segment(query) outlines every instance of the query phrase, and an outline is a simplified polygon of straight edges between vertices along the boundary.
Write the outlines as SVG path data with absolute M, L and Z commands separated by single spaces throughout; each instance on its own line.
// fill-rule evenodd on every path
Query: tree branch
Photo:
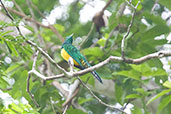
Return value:
M 102 10 L 103 13 L 105 9 L 110 5 L 113 0 L 109 0 Z
M 62 71 L 66 74 L 69 75 L 69 73 L 65 71 L 65 69 L 59 66 L 47 53 L 40 47 L 35 43 L 30 40 L 27 40 L 25 39 L 27 43 L 31 45 L 41 52 L 43 56 L 45 56 L 51 63 Z
M 111 56 L 109 57 L 105 60 L 93 66 L 86 69 L 75 72 L 69 74 L 69 71 L 68 73 L 70 77 L 68 77 L 66 78 L 70 78 L 80 75 L 80 76 L 87 73 L 99 68 L 109 63 L 111 62 L 109 61 L 113 61 L 124 62 L 130 64 L 140 64 L 151 59 L 156 58 L 160 58 L 164 57 L 171 56 L 171 52 L 165 51 L 161 51 L 154 53 L 135 59 L 129 58 L 124 58 L 124 59 L 121 57 L 115 56 Z M 64 78 L 66 77 L 64 74 L 64 73 L 58 75 L 46 77 L 41 74 L 35 70 L 31 70 L 33 71 L 29 71 L 35 74 L 39 77 L 44 80 L 51 80 L 55 79 Z
M 32 22 L 41 27 L 51 29 L 52 32 L 56 34 L 56 36 L 61 40 L 59 41 L 64 42 L 64 38 L 62 37 L 58 31 L 54 26 L 49 24 L 48 26 L 42 24 L 41 22 L 37 21 L 33 18 L 26 15 L 22 12 L 20 12 L 14 9 L 8 8 L 3 7 L 3 5 L 1 6 L 7 10 L 5 11 L 9 11 L 16 14 L 17 15 L 28 21 Z M 13 20 L 10 18 L 13 22 L 15 20 Z M 9 17 L 8 14 L 7 16 Z
M 35 99 L 34 100 L 34 96 L 30 91 L 30 81 L 29 83 L 31 76 L 31 74 L 28 74 L 27 82 L 27 86 L 25 87 L 27 87 L 27 91 L 29 94 L 29 95 L 31 98 L 33 102 L 36 106 L 37 107 L 39 107 L 39 105 Z
M 153 13 L 155 9 L 157 4 L 158 4 L 159 0 L 155 0 L 155 2 L 151 10 L 151 13 Z
M 36 51 L 36 52 L 33 57 L 33 60 L 32 69 L 28 72 L 29 76 L 27 82 L 27 91 L 30 95 L 33 100 L 34 98 L 30 91 L 29 90 L 29 81 L 31 74 L 35 74 L 36 76 L 40 78 L 44 81 L 49 80 L 53 80 L 53 77 L 55 76 L 51 76 L 47 77 L 43 75 L 37 71 L 36 70 L 36 63 L 39 51 Z M 53 86 L 54 84 L 56 88 L 57 85 L 57 89 L 66 97 L 68 96 L 68 91 L 66 91 L 56 82 L 52 82 Z M 56 77 L 60 78 L 60 75 L 56 75 L 55 77 L 58 78 Z M 35 102 L 34 99 L 33 101 Z M 64 76 L 63 74 L 62 76 Z
M 88 89 L 88 90 L 91 94 L 97 101 L 103 105 L 104 105 L 109 108 L 113 109 L 126 114 L 126 112 L 124 112 L 124 111 L 120 109 L 115 107 L 115 106 L 107 104 L 104 102 L 94 94 L 88 86 L 86 86 L 86 85 L 78 76 L 77 78 L 84 87 Z
M 12 0 L 12 1 L 15 5 L 18 10 L 23 13 L 24 13 L 22 9 L 20 7 L 15 0 Z
M 34 100 L 34 96 L 30 91 L 30 84 L 31 72 L 28 72 L 27 84 L 26 88 L 27 86 L 27 91 L 29 94 L 33 102 L 36 106 L 37 107 L 39 107 L 39 105 L 35 99 Z M 36 52 L 33 57 L 33 61 L 32 70 L 35 70 L 37 58 L 39 51 L 36 51 Z
M 77 87 L 77 88 L 70 90 L 73 92 L 69 95 L 68 96 L 66 100 L 62 105 L 64 107 L 70 104 L 75 96 L 76 96 L 79 91 L 80 82 L 79 84 L 78 82 Z
M 121 44 L 121 52 L 123 60 L 125 57 L 124 46 L 125 46 L 124 42 L 125 44 L 125 40 L 128 36 L 130 32 L 130 30 L 133 24 L 136 10 L 138 6 L 140 3 L 140 1 L 138 1 L 137 5 L 134 7 L 131 3 L 126 0 L 127 3 L 132 7 L 133 7 L 134 10 L 133 11 L 131 20 L 126 33 L 123 37 Z
M 66 105 L 62 114 L 66 114 L 66 112 L 69 107 L 70 106 Z

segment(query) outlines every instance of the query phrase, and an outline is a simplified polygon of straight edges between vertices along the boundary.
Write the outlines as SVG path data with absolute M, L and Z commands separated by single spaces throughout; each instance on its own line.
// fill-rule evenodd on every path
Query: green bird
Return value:
M 76 67 L 82 70 L 86 68 L 91 67 L 91 66 L 86 59 L 80 52 L 77 48 L 72 45 L 73 40 L 73 36 L 72 38 L 73 35 L 70 36 L 68 36 L 62 45 L 61 50 L 61 55 L 65 61 L 69 62 L 69 58 L 72 57 L 75 68 Z M 101 83 L 103 83 L 98 73 L 94 70 L 94 71 L 91 72 L 94 77 Z

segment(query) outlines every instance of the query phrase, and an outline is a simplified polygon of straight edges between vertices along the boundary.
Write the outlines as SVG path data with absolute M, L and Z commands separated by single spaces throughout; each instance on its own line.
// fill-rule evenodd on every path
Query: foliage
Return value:
M 45 83 L 35 75 L 32 76 L 30 82 L 30 90 L 40 107 L 37 108 L 26 90 L 27 79 L 29 70 L 31 70 L 33 62 L 33 55 L 36 50 L 20 36 L 16 35 L 16 30 L 5 29 L 9 27 L 14 27 L 24 23 L 26 28 L 32 32 L 25 35 L 27 39 L 34 41 L 37 45 L 41 47 L 60 65 L 69 71 L 68 67 L 60 55 L 60 47 L 62 43 L 53 31 L 47 27 L 37 26 L 38 30 L 35 30 L 35 25 L 29 24 L 30 20 L 20 16 L 16 13 L 10 12 L 16 21 L 14 22 L 2 20 L 0 22 L 0 90 L 4 93 L 8 93 L 11 97 L 20 103 L 15 103 L 12 99 L 12 103 L 6 107 L 4 103 L 8 100 L 0 98 L 0 112 L 6 114 L 11 114 L 20 113 L 25 114 L 29 113 L 34 114 L 45 114 L 62 113 L 63 109 L 62 105 L 66 99 L 61 93 L 60 91 L 53 86 L 53 80 L 46 81 Z M 156 113 L 161 114 L 169 114 L 171 103 L 171 83 L 169 80 L 169 73 L 162 67 L 170 63 L 169 57 L 165 57 L 166 59 L 164 63 L 159 59 L 152 59 L 143 63 L 138 65 L 130 64 L 123 62 L 111 62 L 96 70 L 101 76 L 105 83 L 103 85 L 99 85 L 92 76 L 89 79 L 90 72 L 80 77 L 85 83 L 89 77 L 88 83 L 87 83 L 99 98 L 108 104 L 111 104 L 123 106 L 128 102 L 133 105 L 130 110 L 132 114 L 144 114 L 142 113 L 152 114 Z M 74 32 L 74 44 L 78 47 L 81 45 L 80 50 L 86 57 L 89 62 L 93 65 L 98 64 L 110 56 L 121 56 L 121 41 L 126 32 L 131 20 L 131 14 L 127 14 L 119 15 L 120 6 L 126 1 L 122 0 L 114 0 L 107 9 L 113 14 L 109 18 L 109 26 L 101 28 L 102 38 L 98 39 L 96 44 L 92 41 L 99 36 L 94 27 L 94 29 L 82 46 L 79 40 L 84 41 L 90 29 L 93 22 L 81 23 L 79 20 L 80 12 L 87 3 L 77 0 L 76 0 L 67 6 L 66 15 L 62 15 L 61 19 L 57 19 L 54 26 L 58 31 L 61 36 L 65 37 Z M 171 6 L 170 0 L 159 0 L 159 8 L 150 13 L 155 1 L 149 0 L 141 0 L 141 4 L 138 6 L 133 25 L 126 40 L 125 49 L 125 56 L 131 58 L 138 58 L 161 50 L 168 42 L 166 39 L 170 32 L 171 28 L 167 23 L 167 20 L 162 19 L 161 15 L 166 9 L 170 10 Z M 74 100 L 85 109 L 84 111 L 71 105 L 67 111 L 68 114 L 84 114 L 91 113 L 98 114 L 108 112 L 112 112 L 112 110 L 103 105 L 90 95 L 87 89 L 82 86 Z M 35 20 L 41 23 L 43 18 L 40 13 L 41 11 L 44 16 L 48 16 L 55 7 L 61 6 L 60 2 L 56 0 L 32 0 L 32 8 Z M 36 69 L 44 75 L 59 74 L 62 72 L 58 69 L 57 69 L 42 56 L 42 54 L 39 54 L 36 64 Z M 27 3 L 22 0 L 15 0 L 22 10 L 28 17 L 32 17 Z M 68 86 L 74 82 L 75 78 L 69 79 L 61 79 L 56 80 L 60 83 Z M 23 96 L 28 102 L 28 104 L 24 104 L 21 100 Z M 115 28 L 118 28 L 112 36 L 110 36 L 110 32 Z M 139 0 L 134 0 L 132 5 L 136 5 Z M 15 5 L 11 9 L 19 11 Z M 164 38 L 160 39 L 155 38 L 164 35 Z M 41 41 L 39 36 L 42 36 L 44 44 Z M 157 105 L 152 108 L 149 106 L 154 104 Z M 107 88 L 107 90 L 103 90 L 103 86 Z M 2 7 L 0 11 L 4 13 Z M 147 22 L 143 23 L 142 19 L 143 19 Z M 109 85 L 111 81 L 113 85 Z M 139 102 L 137 106 L 135 102 Z

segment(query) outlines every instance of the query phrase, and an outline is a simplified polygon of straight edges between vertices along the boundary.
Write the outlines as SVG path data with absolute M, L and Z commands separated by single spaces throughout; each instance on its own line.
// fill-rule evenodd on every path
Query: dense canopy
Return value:
M 0 114 L 91 114 L 119 114 L 123 113 L 134 114 L 170 114 L 171 100 L 171 34 L 171 0 L 0 0 Z M 66 37 L 73 33 L 73 44 L 86 58 L 93 67 L 83 70 L 73 67 L 61 57 L 61 47 Z M 102 79 L 103 84 L 99 83 L 89 72 L 96 70 Z

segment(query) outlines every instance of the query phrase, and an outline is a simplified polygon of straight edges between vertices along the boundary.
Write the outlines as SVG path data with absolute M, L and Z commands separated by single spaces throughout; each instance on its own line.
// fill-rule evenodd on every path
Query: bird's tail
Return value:
M 91 72 L 94 77 L 101 83 L 103 83 L 99 75 L 96 71 L 93 71 Z

